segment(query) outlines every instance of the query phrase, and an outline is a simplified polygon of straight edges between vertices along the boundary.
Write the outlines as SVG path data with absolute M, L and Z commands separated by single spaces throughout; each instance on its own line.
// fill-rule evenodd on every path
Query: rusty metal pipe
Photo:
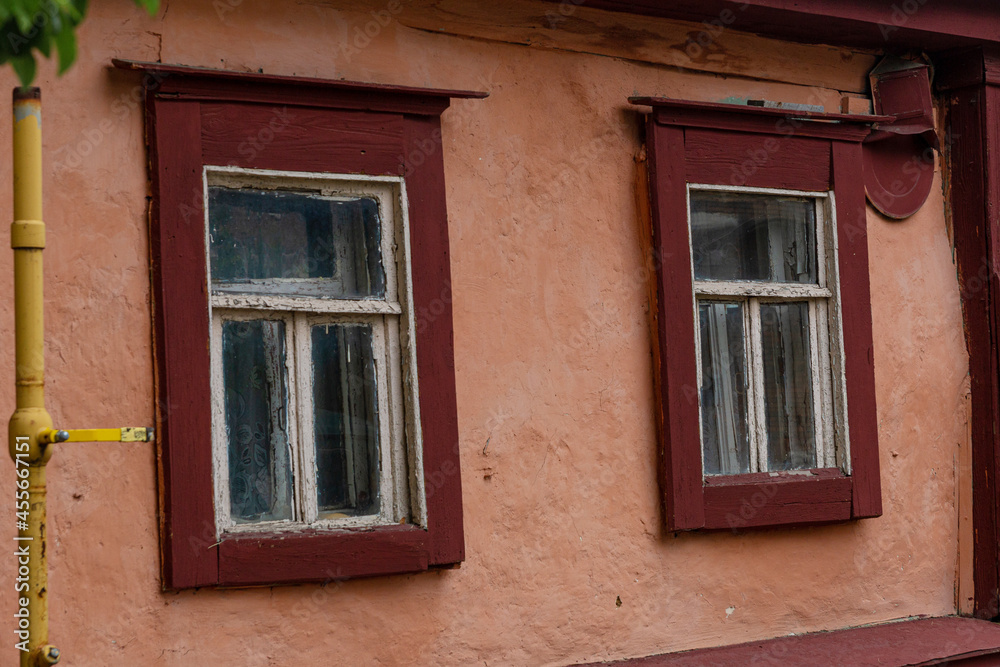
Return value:
M 16 409 L 9 422 L 10 453 L 15 462 L 19 492 L 27 491 L 27 516 L 25 522 L 18 518 L 18 549 L 27 549 L 27 590 L 19 593 L 27 602 L 28 621 L 26 650 L 20 653 L 20 667 L 34 667 L 58 664 L 59 650 L 48 645 L 47 567 L 45 554 L 46 528 L 46 482 L 45 467 L 52 454 L 51 448 L 40 437 L 42 432 L 51 429 L 52 423 L 44 402 L 43 278 L 42 253 L 45 246 L 45 227 L 42 216 L 42 178 L 41 101 L 39 88 L 16 88 L 13 95 L 14 128 L 13 141 L 14 221 L 11 226 L 11 246 L 14 252 Z

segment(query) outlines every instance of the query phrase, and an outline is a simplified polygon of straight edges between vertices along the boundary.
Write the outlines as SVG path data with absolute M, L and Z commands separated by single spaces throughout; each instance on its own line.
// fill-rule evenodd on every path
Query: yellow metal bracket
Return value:
M 39 435 L 40 441 L 47 444 L 66 442 L 148 442 L 154 440 L 154 429 L 147 427 L 125 427 L 121 428 L 87 429 L 70 429 L 66 430 L 48 429 L 43 429 Z

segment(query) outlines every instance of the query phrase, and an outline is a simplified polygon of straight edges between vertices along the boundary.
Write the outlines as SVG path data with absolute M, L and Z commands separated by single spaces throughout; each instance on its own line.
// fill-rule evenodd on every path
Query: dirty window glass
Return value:
M 289 462 L 288 401 L 284 321 L 262 320 L 224 321 L 222 327 L 225 421 L 228 444 L 230 508 L 232 518 L 237 523 L 292 519 L 292 474 Z
M 813 409 L 813 390 L 810 364 L 809 311 L 807 303 L 794 302 L 761 305 L 762 354 L 764 377 L 764 393 L 768 442 L 768 470 L 782 470 L 813 467 L 815 460 Z
M 817 279 L 816 260 L 816 224 L 814 199 L 715 191 L 692 191 L 690 200 L 691 212 L 690 219 L 694 275 L 697 280 L 729 280 L 770 281 L 786 283 L 815 283 Z
M 749 472 L 750 458 L 747 406 L 747 380 L 744 335 L 744 307 L 737 303 L 702 302 L 699 306 L 702 374 L 702 426 L 705 474 L 732 474 Z
M 261 293 L 298 296 L 321 296 L 344 299 L 384 298 L 386 281 L 381 252 L 381 224 L 378 202 L 374 197 L 323 196 L 315 193 L 221 187 L 209 187 L 209 234 L 212 289 L 218 293 Z
M 318 507 L 321 514 L 330 518 L 379 513 L 379 459 L 378 455 L 379 421 L 371 325 L 327 324 L 312 327 L 313 387 Z
M 406 233 L 396 206 L 403 194 L 393 182 L 282 174 L 270 182 L 265 174 L 238 178 L 229 172 L 207 185 L 212 367 L 213 388 L 224 392 L 212 410 L 218 521 L 222 532 L 360 529 L 422 519 L 421 506 L 410 501 L 416 477 L 408 448 L 408 408 L 416 398 L 403 360 L 412 358 L 412 340 L 403 300 L 409 298 L 407 244 L 396 244 Z
M 826 341 L 831 330 L 827 314 L 834 294 L 822 283 L 832 270 L 821 271 L 817 263 L 824 240 L 818 198 L 748 191 L 725 191 L 693 188 L 689 191 L 692 264 L 698 326 L 700 416 L 704 475 L 723 475 L 818 468 L 835 459 L 816 437 L 833 409 L 831 363 L 821 363 L 820 348 L 832 349 Z

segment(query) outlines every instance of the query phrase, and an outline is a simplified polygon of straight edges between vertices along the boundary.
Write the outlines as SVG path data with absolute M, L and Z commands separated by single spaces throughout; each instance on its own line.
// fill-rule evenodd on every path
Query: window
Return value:
M 249 74 L 116 60 L 119 68 L 144 71 L 152 185 L 151 238 L 158 413 L 163 577 L 165 588 L 272 585 L 413 572 L 457 564 L 465 557 L 453 354 L 447 224 L 440 118 L 453 97 L 485 97 L 481 94 Z
M 212 324 L 211 342 L 216 515 L 220 533 L 311 528 L 426 523 L 418 499 L 423 496 L 423 472 L 411 463 L 421 451 L 419 425 L 415 419 L 416 375 L 404 371 L 414 367 L 412 295 L 408 287 L 408 252 L 405 226 L 404 179 L 299 174 L 213 168 L 206 169 L 207 217 Z
M 689 217 L 698 330 L 699 384 L 704 475 L 722 475 L 838 467 L 838 451 L 843 451 L 844 435 L 833 426 L 844 421 L 832 398 L 843 390 L 834 386 L 832 369 L 840 366 L 840 328 L 831 314 L 837 312 L 835 257 L 827 252 L 833 197 L 827 193 L 688 185 Z
M 825 523 L 877 516 L 881 514 L 864 190 L 857 167 L 861 162 L 860 142 L 883 117 L 787 112 L 775 109 L 633 97 L 632 102 L 653 107 L 647 119 L 648 184 L 652 226 L 651 241 L 657 268 L 656 317 L 662 484 L 666 522 L 669 530 L 722 529 Z

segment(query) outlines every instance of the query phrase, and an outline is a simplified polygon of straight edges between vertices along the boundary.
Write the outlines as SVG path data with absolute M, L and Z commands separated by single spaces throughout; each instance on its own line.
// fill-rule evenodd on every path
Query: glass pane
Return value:
M 312 327 L 312 344 L 314 395 L 314 422 L 316 443 L 318 504 L 320 513 L 328 517 L 378 514 L 380 505 L 379 490 L 379 430 L 378 407 L 371 325 L 357 324 L 330 324 Z
M 809 333 L 809 315 L 808 302 L 761 304 L 761 323 L 765 404 L 769 470 L 782 470 L 812 468 L 816 466 Z
M 378 201 L 368 197 L 330 197 L 297 192 L 209 187 L 211 277 L 214 291 L 236 293 L 266 293 L 352 299 L 385 297 L 385 276 L 380 247 L 381 237 Z
M 232 519 L 237 523 L 273 520 L 287 520 L 292 518 L 292 476 L 290 464 L 287 416 L 288 399 L 285 358 L 285 327 L 282 321 L 255 320 L 251 321 L 224 321 L 222 332 L 225 419 L 228 442 L 229 479 Z
M 817 283 L 815 199 L 740 193 L 692 190 L 690 194 L 691 213 L 690 218 L 694 274 L 697 280 L 745 280 L 799 283 Z
M 704 471 L 705 475 L 746 473 L 750 470 L 750 462 L 747 407 L 747 383 L 743 305 L 734 303 L 702 302 L 699 306 L 702 376 L 701 399 L 702 435 L 704 458 Z

